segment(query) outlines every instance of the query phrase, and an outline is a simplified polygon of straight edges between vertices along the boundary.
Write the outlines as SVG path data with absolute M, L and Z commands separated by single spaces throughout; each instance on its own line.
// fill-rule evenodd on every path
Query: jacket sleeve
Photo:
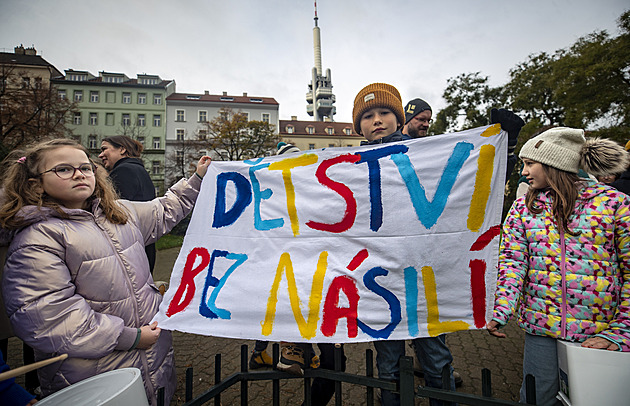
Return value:
M 523 199 L 517 199 L 513 204 L 504 222 L 499 260 L 499 266 L 494 308 L 493 315 L 493 319 L 502 325 L 506 324 L 514 313 L 522 291 L 524 281 L 528 271 L 528 244 L 519 208 L 524 207 Z
M 145 245 L 156 242 L 160 237 L 166 234 L 186 216 L 192 211 L 201 186 L 201 180 L 197 175 L 193 174 L 188 180 L 182 179 L 174 185 L 162 196 L 147 202 L 142 202 L 118 201 L 123 205 L 128 208 L 132 215 L 132 219 L 140 230 L 144 238 Z
M 83 297 L 75 293 L 76 289 L 64 260 L 65 249 L 57 236 L 43 226 L 35 226 L 21 232 L 27 234 L 15 239 L 9 250 L 3 275 L 2 289 L 8 315 L 15 333 L 18 337 L 37 350 L 49 354 L 67 354 L 71 357 L 99 358 L 116 350 L 129 350 L 133 344 L 137 330 L 124 326 L 122 318 L 94 311 Z
M 609 324 L 609 328 L 596 335 L 598 335 L 616 343 L 619 347 L 621 351 L 630 351 L 630 198 L 625 195 L 621 195 L 622 203 L 615 215 L 615 243 L 617 251 L 618 265 L 620 272 L 620 281 L 621 285 L 619 293 L 618 307 L 615 313 L 614 319 Z

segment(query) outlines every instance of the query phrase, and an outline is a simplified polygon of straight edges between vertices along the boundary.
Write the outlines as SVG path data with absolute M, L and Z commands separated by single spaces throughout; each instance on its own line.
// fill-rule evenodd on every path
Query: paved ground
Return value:
M 495 398 L 517 401 L 522 375 L 521 369 L 522 363 L 523 332 L 511 322 L 505 330 L 509 338 L 501 339 L 489 336 L 485 331 L 467 331 L 448 334 L 447 343 L 453 353 L 455 369 L 462 375 L 464 384 L 457 390 L 468 393 L 481 394 L 481 368 L 491 369 L 493 393 Z M 253 349 L 253 342 L 248 340 L 239 340 L 209 337 L 175 332 L 174 342 L 178 380 L 178 387 L 173 405 L 180 405 L 184 403 L 184 377 L 186 368 L 192 366 L 194 370 L 194 395 L 196 396 L 209 388 L 214 381 L 214 354 L 222 353 L 223 377 L 240 370 L 240 345 L 246 344 Z M 345 352 L 348 359 L 347 372 L 365 375 L 365 350 L 373 347 L 368 343 L 345 345 Z M 281 405 L 300 405 L 303 394 L 303 381 L 298 379 L 281 381 Z M 178 254 L 178 249 L 158 251 L 155 279 L 169 281 L 171 268 Z M 249 385 L 249 404 L 254 406 L 271 404 L 271 383 L 254 382 Z M 343 405 L 365 405 L 365 388 L 343 383 Z M 21 365 L 21 345 L 17 339 L 11 338 L 9 344 L 9 364 L 14 368 Z M 240 404 L 240 387 L 238 385 L 222 395 L 222 405 Z M 429 405 L 427 400 L 417 399 L 416 405 Z M 416 377 L 416 384 L 423 385 L 422 379 Z M 412 355 L 410 347 L 407 354 Z

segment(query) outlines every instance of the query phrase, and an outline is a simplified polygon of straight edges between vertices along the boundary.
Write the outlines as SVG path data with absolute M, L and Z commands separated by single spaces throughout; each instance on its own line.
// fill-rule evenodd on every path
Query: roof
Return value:
M 130 79 L 126 81 L 115 83 L 117 82 L 107 82 L 103 80 L 103 77 L 99 76 L 91 79 L 78 81 L 69 80 L 65 77 L 57 78 L 54 82 L 59 84 L 60 83 L 84 84 L 104 86 L 134 86 L 152 88 L 164 88 L 175 81 L 172 80 L 163 80 L 159 83 L 155 84 L 144 84 L 138 83 L 138 79 Z M 85 71 L 73 71 L 76 73 L 85 73 Z
M 279 104 L 273 97 L 268 97 L 248 96 L 246 93 L 240 96 L 235 96 L 224 94 L 220 95 L 204 94 L 182 93 L 173 93 L 166 98 L 166 101 L 203 102 L 226 103 L 233 103 L 237 104 L 241 103 L 248 104 L 256 104 L 279 105 Z
M 51 77 L 63 76 L 64 75 L 51 64 L 44 59 L 39 55 L 26 55 L 11 53 L 0 52 L 0 64 L 9 64 L 29 66 L 39 66 L 48 68 L 52 68 L 51 71 Z
M 279 120 L 279 134 L 289 136 L 293 135 L 326 136 L 331 136 L 326 132 L 326 128 L 331 128 L 335 129 L 333 135 L 339 135 L 364 138 L 353 130 L 353 124 L 348 122 L 315 121 L 287 120 Z M 287 126 L 293 126 L 294 132 L 289 134 L 286 130 Z M 306 129 L 308 127 L 314 127 L 314 134 L 309 134 Z M 344 131 L 348 127 L 351 131 L 350 135 L 346 135 Z

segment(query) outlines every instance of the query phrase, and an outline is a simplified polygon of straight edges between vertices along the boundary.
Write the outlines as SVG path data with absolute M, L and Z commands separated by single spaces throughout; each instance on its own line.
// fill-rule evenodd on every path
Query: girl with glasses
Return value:
M 149 323 L 158 310 L 162 298 L 150 274 L 144 247 L 168 232 L 191 211 L 198 194 L 202 179 L 211 161 L 206 155 L 199 160 L 195 173 L 188 180 L 182 179 L 162 197 L 152 200 L 150 204 L 119 200 L 107 174 L 92 163 L 84 147 L 71 140 L 59 139 L 38 144 L 9 163 L 3 182 L 4 200 L 0 208 L 0 226 L 10 242 L 3 277 L 2 287 L 7 312 L 16 335 L 35 349 L 36 359 L 42 359 L 61 354 L 69 354 L 66 360 L 38 369 L 43 394 L 47 395 L 91 376 L 119 368 L 136 367 L 142 372 L 147 397 L 152 405 L 157 404 L 157 390 L 164 386 L 167 405 L 174 392 L 176 383 L 171 333 Z

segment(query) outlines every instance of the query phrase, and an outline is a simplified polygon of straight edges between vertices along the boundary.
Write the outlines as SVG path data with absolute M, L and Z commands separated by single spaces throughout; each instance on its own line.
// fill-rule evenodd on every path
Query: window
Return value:
M 176 120 L 174 121 L 180 122 L 184 122 L 185 120 L 185 111 L 183 110 L 176 110 Z
M 26 89 L 29 88 L 30 88 L 30 78 L 28 77 L 23 77 L 22 80 L 22 88 Z
M 90 91 L 90 102 L 94 103 L 98 103 L 99 101 L 99 92 L 97 91 Z
M 227 111 L 220 111 L 220 116 L 222 120 L 226 120 L 226 122 L 229 118 L 229 115 Z
M 161 161 L 152 161 L 152 174 L 157 175 L 158 175 L 161 173 L 160 162 Z
M 307 128 L 306 126 L 307 133 L 310 134 L 314 134 L 314 127 L 310 126 L 308 126 Z
M 106 113 L 106 118 L 105 125 L 109 126 L 113 126 L 114 124 L 114 113 Z
M 160 127 L 161 125 L 161 115 L 153 115 L 153 126 L 156 127 Z
M 81 113 L 79 112 L 75 112 L 73 118 L 73 124 L 77 125 L 81 125 Z
M 315 144 L 309 144 L 309 150 L 314 150 L 315 148 Z
M 344 128 L 344 132 L 346 135 L 350 135 L 352 134 L 352 130 L 349 128 Z
M 153 94 L 153 104 L 156 105 L 161 105 L 162 103 L 162 95 L 160 94 Z
M 37 77 L 33 80 L 35 81 L 34 86 L 35 89 L 41 89 L 42 87 L 42 79 L 41 77 Z
M 137 125 L 140 127 L 145 127 L 146 125 L 146 121 L 145 114 L 138 114 L 137 119 Z
M 138 136 L 137 140 L 144 148 L 145 144 L 145 137 L 141 136 Z
M 206 129 L 199 129 L 198 132 L 198 139 L 200 140 L 204 140 L 206 139 L 208 130 Z
M 183 129 L 176 129 L 176 139 L 179 141 L 183 141 L 185 136 L 185 130 Z
M 325 130 L 328 135 L 333 135 L 334 133 L 334 129 L 331 127 L 327 127 Z
M 240 114 L 244 115 L 244 116 L 247 122 L 248 120 L 249 122 L 249 112 L 241 112 Z
M 74 93 L 74 101 L 77 102 L 82 102 L 83 100 L 83 91 L 81 90 L 75 90 Z
M 138 93 L 138 104 L 146 104 L 146 93 Z
M 88 148 L 91 149 L 96 149 L 98 148 L 97 143 L 97 137 L 94 135 L 89 135 L 88 138 Z
M 286 132 L 290 134 L 294 133 L 294 127 L 292 126 L 287 126 L 286 128 Z
M 62 100 L 66 100 L 67 96 L 66 95 L 66 90 L 58 90 L 58 97 Z
M 131 124 L 130 115 L 129 113 L 123 113 L 122 116 L 122 126 L 124 126 L 125 127 L 130 125 Z
M 130 104 L 131 102 L 131 93 L 127 92 L 123 92 L 122 97 L 122 103 L 125 104 Z
M 106 103 L 115 103 L 116 98 L 115 95 L 116 93 L 112 91 L 107 91 L 106 94 Z
M 178 166 L 182 166 L 184 162 L 184 152 L 182 151 L 176 151 L 176 163 Z
M 270 122 L 270 114 L 268 113 L 262 113 L 262 121 L 268 123 Z
M 204 111 L 200 110 L 199 112 L 198 110 L 198 122 L 199 122 L 203 123 L 208 121 L 207 118 L 207 111 Z
M 97 119 L 97 113 L 93 112 L 95 113 L 89 113 L 89 125 L 90 125 L 94 126 L 98 124 Z
M 153 137 L 153 149 L 159 149 L 161 148 L 161 144 L 160 139 L 159 137 Z

